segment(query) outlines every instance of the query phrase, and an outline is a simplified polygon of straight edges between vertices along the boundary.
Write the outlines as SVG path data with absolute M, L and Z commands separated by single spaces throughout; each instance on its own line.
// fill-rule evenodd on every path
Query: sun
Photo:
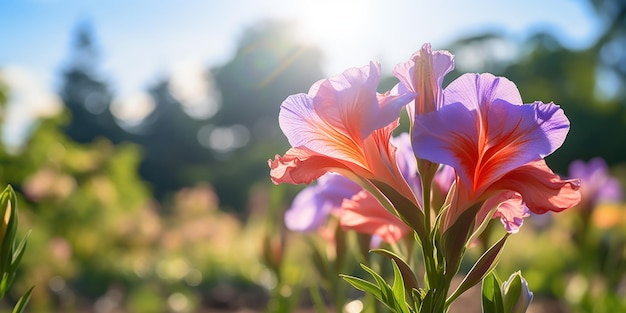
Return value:
M 300 32 L 303 40 L 310 43 L 320 45 L 343 41 L 350 37 L 363 32 L 369 18 L 369 0 L 318 0 L 316 1 L 302 1 L 299 13 L 296 18 L 300 26 Z

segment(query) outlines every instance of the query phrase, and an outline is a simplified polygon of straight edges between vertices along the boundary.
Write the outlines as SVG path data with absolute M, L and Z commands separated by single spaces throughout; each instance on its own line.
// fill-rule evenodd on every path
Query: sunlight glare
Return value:
M 368 1 L 356 0 L 321 0 L 317 1 L 306 1 L 302 3 L 302 8 L 296 19 L 300 24 L 302 36 L 304 40 L 312 44 L 321 44 L 342 38 L 345 39 L 363 30 L 366 25 L 367 15 Z

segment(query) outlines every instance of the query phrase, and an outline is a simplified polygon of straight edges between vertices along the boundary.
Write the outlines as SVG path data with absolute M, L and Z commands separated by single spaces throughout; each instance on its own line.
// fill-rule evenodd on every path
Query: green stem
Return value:
M 317 313 L 328 313 L 328 310 L 322 298 L 321 293 L 318 286 L 316 285 L 310 287 L 310 294 Z

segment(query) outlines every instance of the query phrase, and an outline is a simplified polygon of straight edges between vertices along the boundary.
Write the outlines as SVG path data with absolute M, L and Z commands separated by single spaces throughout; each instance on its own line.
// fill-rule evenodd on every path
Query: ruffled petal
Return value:
M 385 241 L 389 243 L 396 242 L 409 232 L 410 228 L 397 217 L 383 208 L 373 195 L 366 191 L 361 191 L 353 197 L 344 201 L 342 205 L 342 211 L 340 214 L 340 225 L 345 229 L 351 229 L 361 233 L 380 236 Z
M 350 171 L 347 165 L 339 160 L 318 154 L 306 148 L 291 148 L 286 152 L 284 156 L 276 155 L 274 160 L 268 160 L 268 164 L 270 168 L 270 178 L 274 184 L 288 183 L 293 184 L 309 184 L 324 174 L 331 171 L 337 172 Z
M 489 189 L 498 190 L 511 190 L 520 194 L 529 210 L 540 215 L 549 211 L 559 212 L 577 205 L 581 199 L 581 195 L 579 191 L 580 183 L 579 179 L 572 179 L 564 180 L 550 170 L 544 160 L 538 160 L 527 164 L 509 172 L 493 185 Z
M 347 161 L 364 166 L 366 162 L 364 158 L 363 152 L 359 145 L 360 138 L 354 138 L 349 129 L 345 128 L 336 127 L 330 124 L 319 115 L 315 110 L 313 104 L 314 100 L 311 96 L 304 94 L 291 95 L 282 103 L 279 115 L 279 124 L 292 147 L 305 148 L 317 154 Z
M 491 218 L 499 218 L 504 226 L 506 231 L 510 233 L 517 233 L 522 225 L 524 218 L 529 216 L 529 212 L 523 201 L 522 196 L 518 193 L 510 191 L 503 191 L 486 200 L 482 207 L 478 216 L 479 217 L 477 224 L 481 223 L 489 211 L 490 212 L 495 206 L 496 210 Z

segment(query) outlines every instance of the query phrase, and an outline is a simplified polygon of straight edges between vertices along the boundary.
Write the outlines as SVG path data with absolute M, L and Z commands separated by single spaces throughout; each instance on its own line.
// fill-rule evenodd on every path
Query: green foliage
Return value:
M 372 295 L 386 306 L 391 312 L 404 313 L 415 312 L 414 310 L 410 309 L 406 302 L 406 292 L 401 272 L 396 263 L 392 260 L 394 276 L 393 285 L 389 285 L 380 274 L 367 266 L 362 264 L 361 266 L 365 271 L 371 275 L 375 282 L 375 284 L 359 278 L 346 275 L 341 275 L 346 281 L 356 288 Z
M 492 273 L 483 280 L 482 285 L 482 308 L 484 313 L 504 313 L 504 303 L 502 298 L 501 283 L 495 274 L 496 273 Z

